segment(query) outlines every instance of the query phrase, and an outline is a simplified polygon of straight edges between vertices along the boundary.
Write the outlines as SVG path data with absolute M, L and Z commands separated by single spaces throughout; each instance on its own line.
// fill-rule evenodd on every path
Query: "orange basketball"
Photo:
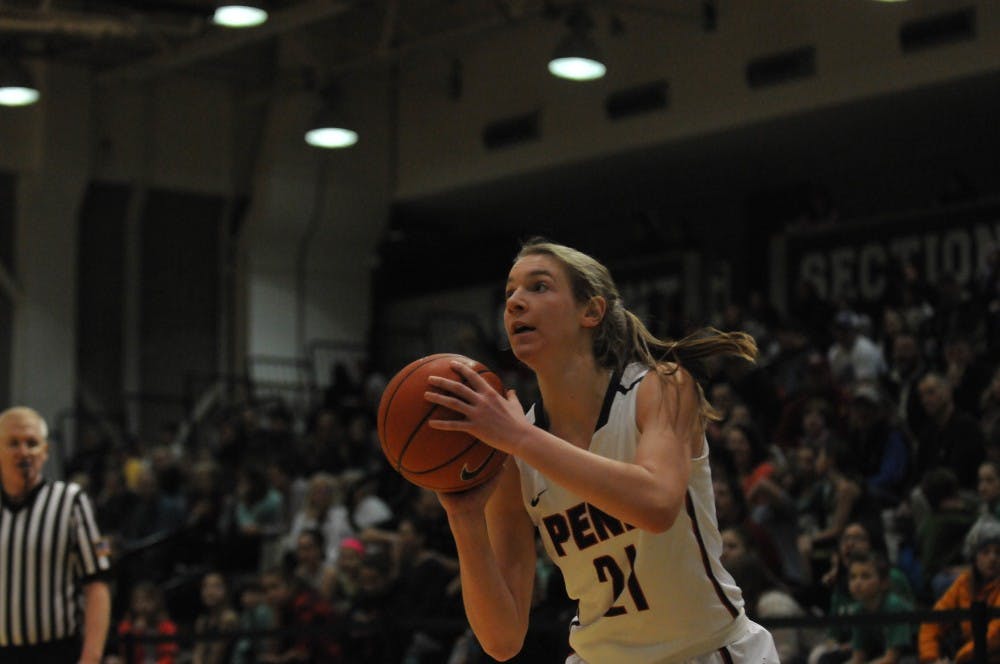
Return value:
M 377 426 L 383 452 L 395 470 L 412 483 L 439 492 L 456 492 L 471 488 L 488 480 L 500 470 L 506 455 L 464 432 L 435 430 L 426 424 L 431 419 L 461 419 L 461 414 L 426 400 L 423 393 L 434 389 L 428 382 L 428 377 L 434 375 L 461 381 L 462 377 L 449 366 L 452 359 L 464 362 L 478 373 L 498 392 L 504 392 L 498 376 L 478 361 L 456 354 L 435 354 L 416 360 L 402 369 L 389 381 L 380 401 Z

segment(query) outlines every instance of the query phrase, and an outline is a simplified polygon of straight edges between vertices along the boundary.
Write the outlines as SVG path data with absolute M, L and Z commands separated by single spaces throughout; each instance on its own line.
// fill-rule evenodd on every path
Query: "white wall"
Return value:
M 4 154 L 18 156 L 18 162 L 7 164 L 7 168 L 21 166 L 16 192 L 18 204 L 15 219 L 17 278 L 24 298 L 15 304 L 12 357 L 11 396 L 13 402 L 32 406 L 51 422 L 73 404 L 75 373 L 75 346 L 76 222 L 79 202 L 86 183 L 90 157 L 90 100 L 89 77 L 79 71 L 64 67 L 51 67 L 44 71 L 46 100 L 23 115 L 26 143 Z

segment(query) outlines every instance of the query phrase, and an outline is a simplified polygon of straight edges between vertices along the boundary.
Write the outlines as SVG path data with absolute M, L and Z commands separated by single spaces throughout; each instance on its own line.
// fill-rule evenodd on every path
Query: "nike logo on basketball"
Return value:
M 496 453 L 496 450 L 494 449 L 479 466 L 474 469 L 470 470 L 467 464 L 464 464 L 460 472 L 460 479 L 465 482 L 475 479 L 487 466 Z
M 547 491 L 547 488 L 541 491 L 529 501 L 531 506 L 533 507 L 537 506 L 540 500 L 541 495 Z

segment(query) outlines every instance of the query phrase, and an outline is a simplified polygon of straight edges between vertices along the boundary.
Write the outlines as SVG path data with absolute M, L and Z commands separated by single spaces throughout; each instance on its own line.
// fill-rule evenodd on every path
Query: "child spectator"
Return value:
M 257 658 L 263 664 L 283 664 L 287 662 L 307 662 L 311 664 L 338 664 L 343 661 L 341 638 L 342 626 L 340 617 L 332 605 L 316 592 L 279 568 L 272 568 L 261 575 L 261 583 L 267 601 L 278 618 L 278 625 L 285 631 L 278 640 L 276 651 Z
M 852 614 L 873 614 L 900 613 L 912 611 L 913 606 L 890 590 L 889 564 L 883 555 L 875 552 L 853 556 L 848 566 L 850 591 L 855 603 L 850 610 Z M 913 651 L 913 634 L 909 624 L 904 622 L 872 625 L 860 624 L 853 626 L 851 632 L 851 652 L 850 664 L 862 664 L 866 662 L 880 664 L 892 664 L 899 661 L 902 656 Z
M 243 632 L 254 632 L 272 630 L 276 625 L 276 620 L 273 609 L 265 601 L 263 588 L 259 580 L 251 580 L 244 585 L 239 596 L 240 601 L 239 630 Z M 264 639 L 244 636 L 238 640 L 234 646 L 230 664 L 255 664 L 260 656 L 267 654 L 272 650 L 271 644 Z
M 883 555 L 887 546 L 878 531 L 858 521 L 848 523 L 839 539 L 837 551 L 832 555 L 830 568 L 821 579 L 822 586 L 829 592 L 828 606 L 825 613 L 829 616 L 837 616 L 849 614 L 854 600 L 849 589 L 849 562 L 854 557 L 868 554 L 874 551 Z M 843 626 L 833 626 L 828 629 L 825 642 L 817 646 L 810 655 L 810 662 L 833 662 L 846 660 L 850 655 L 850 628 Z M 913 591 L 908 579 L 902 571 L 892 566 L 889 571 L 890 591 L 913 604 Z
M 971 568 L 964 570 L 934 605 L 934 610 L 967 609 L 975 602 L 982 602 L 992 609 L 1000 607 L 1000 522 L 992 519 L 983 519 L 970 531 L 965 541 L 965 555 L 971 562 Z M 923 663 L 952 662 L 959 664 L 974 661 L 974 642 L 970 621 L 962 621 L 958 624 L 927 622 L 922 624 L 919 631 L 918 644 L 919 661 Z M 988 623 L 987 636 L 988 661 L 996 661 L 1000 656 L 1000 620 L 993 619 Z
M 131 594 L 129 610 L 119 624 L 117 630 L 121 645 L 121 655 L 126 662 L 153 662 L 157 664 L 174 664 L 180 646 L 174 641 L 144 642 L 141 637 L 156 636 L 175 636 L 178 630 L 176 625 L 167 614 L 161 589 L 152 582 L 142 581 L 134 586 Z
M 357 538 L 350 537 L 340 541 L 340 552 L 336 563 L 324 579 L 321 594 L 330 601 L 340 610 L 346 609 L 354 599 L 358 592 L 360 571 L 365 555 L 365 545 Z
M 333 567 L 326 562 L 325 555 L 325 544 L 322 532 L 317 529 L 307 529 L 300 532 L 297 543 L 295 557 L 295 576 L 317 592 L 322 592 L 327 577 L 333 573 Z
M 202 577 L 201 590 L 201 598 L 204 609 L 195 621 L 194 630 L 197 635 L 210 635 L 233 631 L 239 627 L 239 617 L 230 606 L 226 581 L 220 572 L 209 572 Z M 192 664 L 224 664 L 229 660 L 230 640 L 214 638 L 209 640 L 198 640 L 194 646 Z

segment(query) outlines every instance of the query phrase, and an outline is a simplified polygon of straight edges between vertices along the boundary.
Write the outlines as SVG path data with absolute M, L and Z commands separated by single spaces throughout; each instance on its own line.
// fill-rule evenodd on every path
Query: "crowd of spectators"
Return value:
M 741 583 L 751 617 L 895 611 L 984 597 L 1000 605 L 996 564 L 979 572 L 979 555 L 997 557 L 1000 529 L 990 527 L 1000 511 L 1000 250 L 984 275 L 965 285 L 949 277 L 925 284 L 911 265 L 900 269 L 899 290 L 882 303 L 827 302 L 804 282 L 784 314 L 754 299 L 754 306 L 731 305 L 714 323 L 720 327 L 752 331 L 762 352 L 756 365 L 731 360 L 709 369 L 704 393 L 722 417 L 707 428 L 726 565 Z M 229 403 L 180 442 L 170 430 L 161 439 L 116 446 L 87 429 L 68 465 L 72 479 L 88 485 L 102 529 L 115 543 L 117 656 L 137 661 L 212 663 L 297 662 L 363 662 L 394 664 L 471 664 L 487 661 L 464 624 L 454 547 L 437 497 L 402 480 L 380 454 L 374 417 L 386 376 L 376 370 L 353 373 L 341 366 L 318 406 L 304 415 L 291 412 L 280 399 Z M 937 626 L 934 633 L 898 626 L 821 631 L 786 629 L 777 634 L 783 662 L 825 664 L 892 653 L 926 661 L 969 659 L 968 634 Z M 558 572 L 540 555 L 531 633 L 519 661 L 560 661 L 566 647 L 565 629 L 575 608 L 566 598 Z M 496 349 L 488 359 L 523 396 L 532 389 L 510 355 Z M 202 634 L 207 640 L 135 644 L 128 635 Z M 990 632 L 990 646 L 1000 653 L 1000 628 Z

